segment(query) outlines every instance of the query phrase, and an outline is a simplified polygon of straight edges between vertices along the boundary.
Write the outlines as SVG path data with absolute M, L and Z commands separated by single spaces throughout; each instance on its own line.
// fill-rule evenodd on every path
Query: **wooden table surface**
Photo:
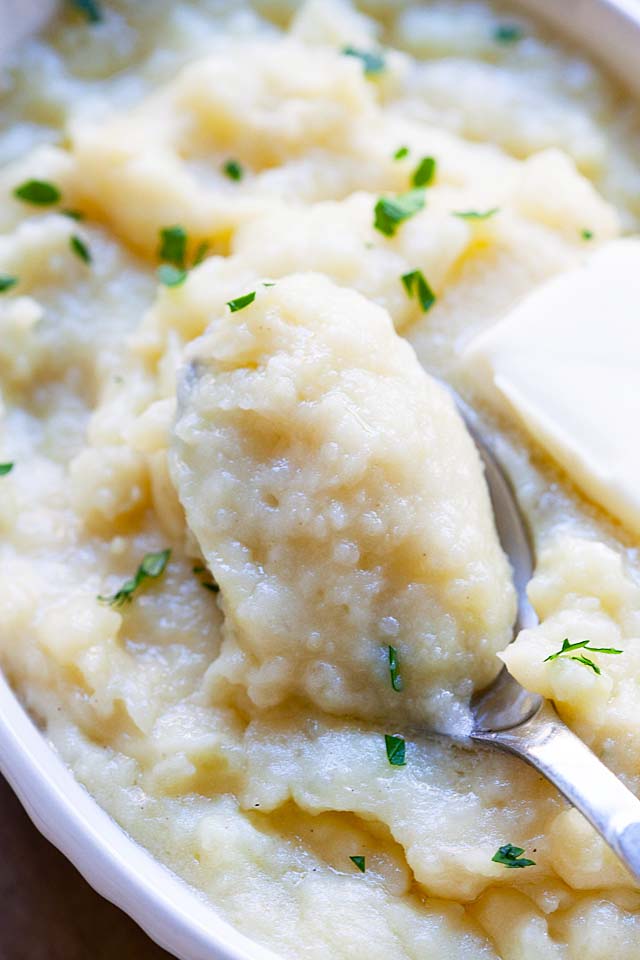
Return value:
M 125 915 L 94 893 L 77 872 L 35 829 L 5 781 L 0 776 L 0 960 L 171 960 L 170 955 L 153 944 Z

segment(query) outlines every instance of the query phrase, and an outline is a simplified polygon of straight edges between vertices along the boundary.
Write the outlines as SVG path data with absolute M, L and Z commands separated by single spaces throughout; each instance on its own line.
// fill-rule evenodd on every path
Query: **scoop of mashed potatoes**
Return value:
M 319 275 L 292 275 L 271 286 L 259 286 L 252 304 L 214 319 L 207 334 L 191 346 L 174 440 L 173 473 L 191 526 L 223 592 L 227 625 L 223 648 L 213 670 L 219 684 L 241 686 L 256 705 L 267 708 L 297 695 L 308 699 L 329 713 L 362 716 L 428 716 L 436 726 L 452 718 L 474 688 L 488 683 L 498 671 L 496 653 L 508 640 L 514 616 L 514 597 L 508 565 L 498 543 L 479 456 L 446 390 L 423 371 L 411 347 L 396 334 L 387 311 Z

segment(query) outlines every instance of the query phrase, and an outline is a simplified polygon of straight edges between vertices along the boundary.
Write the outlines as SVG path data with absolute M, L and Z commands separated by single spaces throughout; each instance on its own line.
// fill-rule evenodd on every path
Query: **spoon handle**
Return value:
M 519 726 L 506 730 L 494 732 L 476 731 L 471 738 L 520 757 L 542 773 L 589 821 L 623 862 L 636 880 L 640 882 L 640 801 L 624 785 L 560 719 L 552 705 L 547 701 L 531 719 Z

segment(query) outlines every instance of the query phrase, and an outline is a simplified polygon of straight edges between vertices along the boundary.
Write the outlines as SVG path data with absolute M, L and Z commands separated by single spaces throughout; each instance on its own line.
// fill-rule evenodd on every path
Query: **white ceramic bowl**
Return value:
M 128 913 L 158 944 L 182 960 L 276 960 L 275 955 L 235 931 L 196 893 L 127 836 L 77 782 L 47 744 L 0 675 L 0 769 L 7 778 L 36 826 L 77 868 L 96 891 Z M 640 96 L 640 0 L 519 0 L 519 6 L 551 23 L 563 35 L 572 39 L 626 82 Z M 14 43 L 45 20 L 55 0 L 0 0 L 0 56 L 6 51 L 9 36 Z

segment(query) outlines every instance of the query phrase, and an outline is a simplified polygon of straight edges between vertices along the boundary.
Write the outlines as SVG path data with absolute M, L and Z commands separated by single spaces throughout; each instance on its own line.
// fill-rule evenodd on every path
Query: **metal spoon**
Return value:
M 640 882 L 640 801 L 623 784 L 561 720 L 551 703 L 527 691 L 503 668 L 493 684 L 474 695 L 472 702 L 472 740 L 490 745 L 521 758 L 538 770 L 584 815 L 635 877 Z M 517 500 L 506 475 L 488 444 L 478 417 L 449 386 L 450 391 L 483 459 L 499 537 L 503 548 L 511 563 L 518 602 L 518 612 L 514 632 L 537 624 L 537 617 L 527 598 L 526 587 L 532 576 L 534 561 L 533 548 Z

